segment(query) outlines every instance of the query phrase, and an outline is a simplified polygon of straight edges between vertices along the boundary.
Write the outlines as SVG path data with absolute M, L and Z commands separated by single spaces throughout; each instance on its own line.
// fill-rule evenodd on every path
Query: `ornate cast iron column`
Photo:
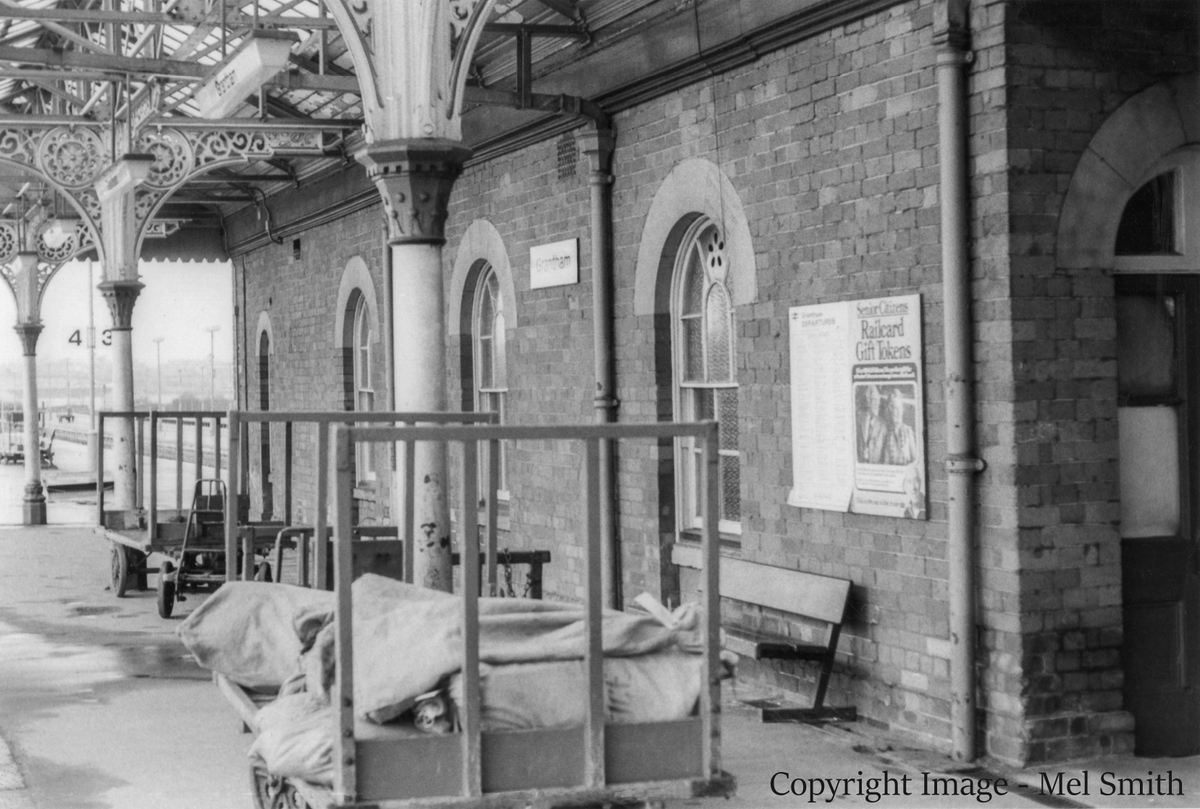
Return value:
M 441 255 L 449 194 L 469 152 L 461 142 L 461 101 L 471 56 L 495 0 L 390 0 L 386 2 L 329 1 L 326 6 L 337 23 L 355 66 L 362 92 L 367 146 L 358 156 L 379 188 L 387 212 L 392 264 L 393 379 L 397 409 L 446 409 L 444 298 Z M 419 540 L 414 569 L 415 580 L 428 587 L 451 590 L 449 510 L 446 485 L 446 449 L 422 446 L 416 454 L 416 514 L 404 514 L 402 481 L 393 485 L 395 515 L 415 523 Z M 335 779 L 335 794 L 353 794 L 353 779 L 343 774 Z
M 15 328 L 22 342 L 23 352 L 23 396 L 25 484 L 23 502 L 23 525 L 43 525 L 47 523 L 46 502 L 41 477 L 40 435 L 37 403 L 36 344 L 43 327 L 38 314 L 38 256 L 36 252 L 19 252 L 13 260 L 16 298 L 18 302 L 18 323 Z
M 459 142 L 431 139 L 416 139 L 371 145 L 359 158 L 380 191 L 387 215 L 392 272 L 393 367 L 397 411 L 441 411 L 446 409 L 445 317 L 442 252 L 450 192 L 470 151 Z M 414 563 L 414 581 L 427 587 L 449 591 L 452 583 L 450 516 L 447 481 L 447 454 L 445 446 L 422 443 L 414 448 L 415 480 L 414 514 L 403 516 L 411 522 L 417 542 Z M 393 507 L 398 519 L 403 512 L 403 487 L 397 482 L 393 487 Z
M 135 301 L 144 285 L 136 280 L 103 281 L 98 287 L 109 308 L 112 319 L 113 371 L 114 395 L 113 409 L 121 413 L 134 410 L 131 320 Z M 114 476 L 114 500 L 117 509 L 128 510 L 136 507 L 137 462 L 132 419 L 119 419 L 113 421 L 113 457 L 117 460 Z
M 112 316 L 114 411 L 127 412 L 134 410 L 134 390 L 131 321 L 134 305 L 143 285 L 137 281 L 139 228 L 135 204 L 137 187 L 147 179 L 154 161 L 151 155 L 127 155 L 117 161 L 96 180 L 95 188 L 99 198 L 105 281 L 97 285 L 108 304 Z M 133 510 L 137 503 L 137 468 L 136 445 L 132 418 L 113 421 L 113 456 L 116 466 L 114 477 L 114 507 L 119 510 Z

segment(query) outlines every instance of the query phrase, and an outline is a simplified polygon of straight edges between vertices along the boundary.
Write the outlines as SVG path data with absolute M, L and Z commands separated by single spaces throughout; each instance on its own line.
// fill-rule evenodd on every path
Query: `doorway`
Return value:
M 1200 468 L 1200 371 L 1196 366 L 1196 353 L 1200 345 L 1200 277 L 1183 275 L 1147 274 L 1116 277 L 1123 620 L 1124 626 L 1123 659 L 1126 707 L 1135 717 L 1135 752 L 1143 756 L 1179 756 L 1200 753 Z

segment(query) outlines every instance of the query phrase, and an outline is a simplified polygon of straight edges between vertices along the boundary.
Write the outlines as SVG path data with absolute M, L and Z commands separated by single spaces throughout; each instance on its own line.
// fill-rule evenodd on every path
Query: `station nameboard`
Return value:
M 530 288 L 535 289 L 579 283 L 578 239 L 574 238 L 547 244 L 530 247 Z

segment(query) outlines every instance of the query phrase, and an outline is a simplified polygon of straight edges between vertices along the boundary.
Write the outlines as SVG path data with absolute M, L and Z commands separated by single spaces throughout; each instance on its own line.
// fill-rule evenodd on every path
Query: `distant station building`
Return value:
M 461 139 L 374 132 L 371 105 L 418 103 L 378 78 L 369 104 L 354 85 L 360 59 L 381 53 L 382 22 L 291 43 L 291 78 L 240 96 L 229 118 L 259 102 L 268 119 L 329 125 L 317 150 L 218 174 L 241 198 L 198 200 L 221 216 L 174 238 L 233 260 L 238 407 L 248 410 L 491 410 L 511 425 L 716 419 L 720 423 L 719 496 L 727 627 L 786 642 L 811 638 L 813 627 L 753 584 L 803 597 L 803 573 L 850 580 L 850 594 L 825 703 L 962 759 L 985 756 L 1020 767 L 1109 754 L 1179 755 L 1200 753 L 1200 376 L 1193 372 L 1200 339 L 1200 8 L 1187 1 L 857 0 L 630 2 L 619 0 L 450 3 L 464 20 L 487 9 L 458 99 L 435 98 L 416 118 L 461 102 Z M 670 604 L 694 596 L 699 492 L 695 448 L 681 443 L 617 452 L 604 483 L 614 603 L 627 604 L 643 590 Z M 554 446 L 515 444 L 502 451 L 501 546 L 553 551 L 544 579 L 547 597 L 578 598 L 582 549 L 568 525 L 579 460 Z M 294 522 L 313 519 L 313 447 L 297 435 L 289 483 L 281 433 L 252 429 L 248 453 L 253 514 L 281 516 L 286 485 Z M 387 525 L 396 515 L 395 453 L 356 455 L 358 519 Z M 738 675 L 808 704 L 817 686 L 812 663 L 741 657 Z M 365 130 L 327 123 L 366 117 Z

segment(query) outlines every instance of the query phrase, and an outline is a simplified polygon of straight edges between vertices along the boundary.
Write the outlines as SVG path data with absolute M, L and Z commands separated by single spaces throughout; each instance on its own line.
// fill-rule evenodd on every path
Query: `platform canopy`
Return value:
M 144 250 L 151 258 L 222 258 L 221 219 L 349 158 L 362 137 L 363 100 L 351 53 L 327 6 L 343 2 L 369 35 L 370 0 L 0 0 L 0 128 L 30 121 L 88 122 L 128 133 L 149 121 L 187 121 L 194 128 L 207 120 L 263 121 L 281 127 L 324 123 L 323 154 L 316 157 L 271 156 L 213 170 L 187 181 L 155 212 L 157 239 L 147 239 Z M 605 59 L 605 53 L 665 20 L 680 18 L 676 2 L 633 0 L 449 0 L 452 24 L 486 8 L 487 22 L 470 59 L 463 105 L 463 134 L 469 143 L 482 146 L 562 116 L 562 95 L 595 97 L 654 71 L 654 47 L 634 47 L 635 58 Z M 41 229 L 71 217 L 71 209 L 50 184 L 18 165 L 0 164 L 0 219 L 36 219 Z M 105 148 L 115 156 L 134 149 L 114 134 Z M 691 16 L 679 23 L 687 43 Z M 610 65 L 596 70 L 597 59 Z

